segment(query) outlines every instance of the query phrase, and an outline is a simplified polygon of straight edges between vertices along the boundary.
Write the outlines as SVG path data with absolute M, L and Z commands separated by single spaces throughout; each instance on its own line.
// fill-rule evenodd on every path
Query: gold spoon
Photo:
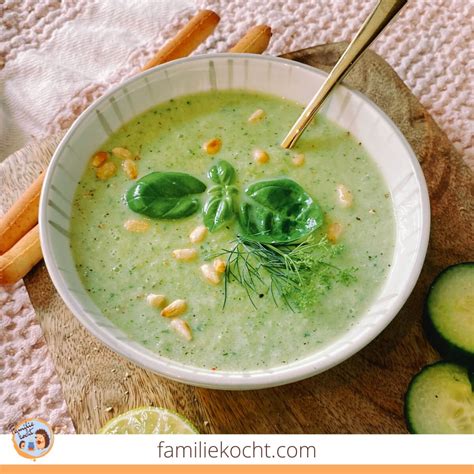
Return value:
M 327 78 L 318 91 L 311 100 L 293 126 L 281 144 L 282 147 L 287 149 L 292 148 L 333 89 L 346 75 L 362 54 L 383 30 L 407 2 L 407 0 L 379 0 L 379 1 L 372 13 L 363 24 L 354 38 L 329 74 Z

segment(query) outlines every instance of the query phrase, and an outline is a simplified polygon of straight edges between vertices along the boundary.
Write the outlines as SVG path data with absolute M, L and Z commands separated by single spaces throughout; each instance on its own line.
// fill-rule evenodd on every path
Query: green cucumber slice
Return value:
M 428 337 L 433 346 L 445 357 L 454 361 L 470 366 L 474 365 L 474 262 L 468 262 L 451 266 L 440 273 L 431 286 L 426 300 L 425 311 L 425 329 Z
M 474 392 L 469 378 L 469 374 L 466 368 L 451 362 L 441 361 L 423 368 L 410 382 L 405 398 L 405 417 L 410 433 L 427 434 L 474 434 Z

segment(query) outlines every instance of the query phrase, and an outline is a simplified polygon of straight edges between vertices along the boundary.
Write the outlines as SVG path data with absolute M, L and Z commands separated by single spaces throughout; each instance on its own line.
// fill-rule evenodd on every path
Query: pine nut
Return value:
M 352 194 L 348 188 L 344 185 L 343 184 L 339 184 L 336 189 L 338 194 L 338 199 L 341 206 L 347 208 L 347 207 L 351 207 L 353 202 L 353 198 Z
M 97 168 L 104 164 L 107 161 L 108 157 L 108 153 L 104 151 L 99 151 L 92 157 L 91 162 L 92 167 Z
M 217 285 L 220 283 L 222 274 L 218 273 L 214 268 L 213 265 L 207 264 L 205 264 L 200 267 L 201 272 L 203 276 L 207 282 L 213 285 Z
M 219 152 L 221 148 L 222 144 L 221 140 L 218 138 L 213 138 L 202 145 L 203 150 L 209 155 L 213 155 Z
M 117 169 L 116 165 L 112 162 L 111 161 L 107 161 L 104 163 L 96 169 L 96 177 L 99 179 L 104 181 L 112 177 L 116 174 Z
M 131 232 L 140 233 L 146 232 L 149 228 L 150 227 L 150 223 L 149 222 L 144 220 L 139 220 L 131 219 L 124 222 L 124 227 L 127 231 Z
M 292 162 L 294 166 L 299 167 L 304 165 L 305 163 L 305 155 L 301 153 L 299 154 L 295 154 L 292 159 Z
M 136 164 L 133 160 L 129 159 L 125 159 L 122 164 L 123 171 L 124 171 L 128 178 L 133 180 L 137 178 L 138 174 L 138 169 Z
M 213 262 L 213 267 L 216 272 L 220 274 L 224 273 L 226 269 L 226 263 L 223 259 L 219 258 L 216 258 Z
M 181 299 L 177 299 L 164 308 L 161 312 L 161 316 L 170 318 L 178 316 L 182 314 L 186 311 L 187 307 L 187 304 L 185 300 Z
M 184 337 L 187 341 L 191 341 L 192 339 L 192 334 L 191 329 L 187 322 L 181 319 L 175 319 L 171 320 L 170 325 L 175 331 Z
M 192 243 L 199 243 L 203 241 L 207 235 L 208 230 L 207 229 L 204 225 L 199 225 L 190 233 L 189 238 Z
M 166 299 L 164 295 L 154 294 L 152 293 L 147 295 L 146 300 L 149 306 L 156 308 L 161 308 L 164 304 Z
M 253 123 L 255 123 L 261 121 L 265 116 L 265 112 L 261 109 L 257 109 L 249 116 L 248 121 L 248 122 Z
M 134 158 L 133 154 L 127 149 L 122 147 L 114 147 L 116 148 L 112 149 L 112 154 L 117 157 L 123 160 L 124 160 L 128 159 L 133 160 Z
M 172 254 L 175 259 L 177 260 L 186 261 L 190 261 L 195 259 L 197 255 L 197 250 L 195 249 L 190 248 L 186 248 L 184 249 L 177 249 L 173 250 Z
M 342 234 L 342 229 L 343 231 L 342 225 L 336 222 L 335 223 L 331 223 L 328 228 L 327 236 L 329 241 L 332 243 L 336 243 L 336 242 Z
M 264 164 L 268 163 L 269 159 L 269 156 L 265 151 L 260 149 L 256 149 L 253 153 L 254 161 L 258 164 Z

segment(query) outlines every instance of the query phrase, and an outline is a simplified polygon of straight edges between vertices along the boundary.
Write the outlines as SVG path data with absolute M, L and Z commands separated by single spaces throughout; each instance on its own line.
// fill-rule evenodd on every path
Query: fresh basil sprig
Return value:
M 203 212 L 203 219 L 206 226 L 211 232 L 215 231 L 222 227 L 225 223 L 230 222 L 234 217 L 236 210 L 235 198 L 238 194 L 238 189 L 232 184 L 235 179 L 235 170 L 231 164 L 226 161 L 221 160 L 208 171 L 208 176 L 216 185 L 208 189 L 209 198 L 204 207 Z
M 211 167 L 208 173 L 208 177 L 214 182 L 219 185 L 229 185 L 233 183 L 235 179 L 235 170 L 231 164 L 227 161 L 221 160 L 215 165 Z
M 200 208 L 200 199 L 195 195 L 203 193 L 206 189 L 206 185 L 196 178 L 185 173 L 175 172 L 153 172 L 137 180 L 126 194 L 126 200 L 129 207 L 132 211 L 154 218 L 169 219 L 176 219 L 186 217 L 195 213 Z
M 240 224 L 244 238 L 263 243 L 282 244 L 297 241 L 307 236 L 323 224 L 323 214 L 321 209 L 312 199 L 301 186 L 292 180 L 286 178 L 261 181 L 251 185 L 244 191 L 249 199 L 241 205 L 239 217 Z

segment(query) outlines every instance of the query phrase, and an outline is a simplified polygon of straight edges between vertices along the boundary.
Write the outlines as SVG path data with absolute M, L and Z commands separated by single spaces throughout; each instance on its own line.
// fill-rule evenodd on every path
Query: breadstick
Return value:
M 45 173 L 41 173 L 38 177 L 23 194 L 18 200 L 0 220 L 0 255 L 7 251 L 17 242 L 31 229 L 38 223 L 38 212 L 40 193 Z
M 271 28 L 266 25 L 257 25 L 249 30 L 237 43 L 237 44 L 230 49 L 229 52 L 234 53 L 250 53 L 259 54 L 264 52 L 268 45 L 272 35 Z
M 142 70 L 146 70 L 169 61 L 187 56 L 199 46 L 214 30 L 220 19 L 220 18 L 214 11 L 207 10 L 200 11 L 186 24 L 182 30 L 161 49 L 160 49 L 150 61 L 146 63 Z
M 26 275 L 31 269 L 35 265 L 42 259 L 42 255 L 39 237 L 39 227 L 37 224 L 25 235 L 9 250 L 5 254 L 0 257 L 0 284 L 10 284 L 14 283 Z

